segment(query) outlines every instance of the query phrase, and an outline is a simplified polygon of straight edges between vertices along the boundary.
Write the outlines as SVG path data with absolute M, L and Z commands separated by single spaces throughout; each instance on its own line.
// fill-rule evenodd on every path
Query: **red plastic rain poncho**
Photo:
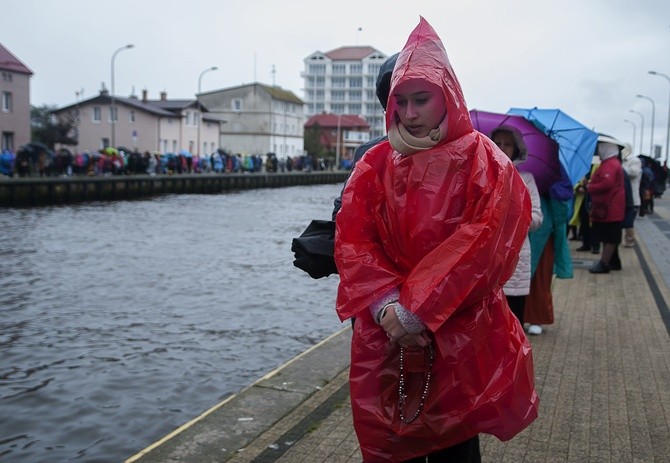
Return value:
M 507 441 L 536 419 L 539 400 L 534 388 L 531 348 L 518 322 L 508 308 L 501 287 L 513 272 L 529 226 L 531 206 L 527 190 L 509 159 L 487 138 L 473 130 L 462 92 L 440 39 L 423 17 L 399 56 L 391 83 L 391 96 L 397 84 L 413 78 L 425 79 L 442 87 L 447 103 L 447 135 L 438 146 L 410 155 L 401 155 L 387 141 L 371 149 L 356 165 L 344 191 L 336 223 L 335 258 L 341 280 L 337 297 L 337 313 L 342 320 L 355 317 L 351 354 L 350 387 L 354 423 L 365 462 L 400 461 L 446 448 L 483 432 Z M 394 290 L 400 291 L 399 303 L 421 319 L 432 336 L 435 355 L 425 408 L 413 423 L 401 423 L 398 403 L 399 347 L 391 347 L 385 332 L 374 321 L 369 308 Z M 407 378 L 407 417 L 418 407 L 425 366 L 409 364 L 405 368 L 416 372 Z M 387 108 L 387 128 L 393 123 L 396 106 L 392 95 Z

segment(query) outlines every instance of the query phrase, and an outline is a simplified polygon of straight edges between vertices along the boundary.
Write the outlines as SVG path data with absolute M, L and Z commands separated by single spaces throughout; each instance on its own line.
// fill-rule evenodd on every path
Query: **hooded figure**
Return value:
M 430 25 L 422 18 L 399 55 L 392 77 L 386 116 L 389 139 L 370 149 L 355 167 L 342 195 L 342 207 L 336 217 L 335 259 L 340 277 L 336 306 L 339 319 L 355 318 L 351 352 L 350 387 L 354 425 L 365 462 L 402 461 L 450 447 L 485 432 L 507 441 L 536 419 L 539 400 L 534 387 L 531 346 L 505 301 L 502 288 L 513 272 L 531 220 L 531 203 L 526 189 L 513 164 L 488 138 L 473 129 L 462 92 L 441 41 Z M 415 137 L 400 121 L 397 88 L 417 80 L 436 87 L 446 106 L 446 114 L 427 137 Z M 418 333 L 430 339 L 430 346 L 419 352 L 401 348 L 380 325 L 390 301 L 408 333 Z
M 531 248 L 529 238 L 525 238 L 515 272 L 503 287 L 509 306 L 520 322 L 522 327 L 524 323 L 524 317 L 525 297 L 530 293 L 531 271 Z M 520 132 L 515 128 L 502 125 L 493 130 L 490 137 L 513 162 L 516 168 L 528 158 L 527 148 Z M 528 190 L 531 200 L 532 209 L 530 231 L 535 231 L 542 225 L 543 217 L 540 195 L 533 174 L 529 172 L 519 171 L 521 176 Z

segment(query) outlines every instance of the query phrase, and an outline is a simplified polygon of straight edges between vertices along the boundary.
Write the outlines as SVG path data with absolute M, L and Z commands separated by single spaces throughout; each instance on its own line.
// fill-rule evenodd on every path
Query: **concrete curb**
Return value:
M 348 369 L 350 361 L 351 328 L 347 327 L 337 332 L 235 394 L 128 459 L 124 463 L 135 463 L 220 462 L 228 460 L 312 396 Z

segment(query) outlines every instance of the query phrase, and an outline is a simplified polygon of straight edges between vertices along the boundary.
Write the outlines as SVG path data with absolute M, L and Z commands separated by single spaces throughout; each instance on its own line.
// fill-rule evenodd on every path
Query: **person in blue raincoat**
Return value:
M 14 155 L 11 151 L 7 149 L 3 149 L 0 155 L 0 174 L 10 177 L 13 177 L 14 169 L 14 159 L 15 159 Z
M 399 55 L 392 76 L 386 118 L 389 139 L 373 147 L 356 164 L 342 195 L 342 205 L 336 216 L 335 259 L 340 279 L 336 303 L 337 314 L 343 320 L 355 318 L 351 347 L 350 390 L 354 425 L 364 462 L 450 461 L 481 462 L 478 433 L 490 433 L 503 440 L 511 439 L 537 417 L 539 399 L 535 391 L 531 347 L 520 326 L 506 304 L 502 286 L 512 275 L 531 220 L 530 198 L 522 180 L 511 161 L 486 136 L 474 131 L 460 86 L 448 59 L 444 46 L 432 27 L 422 18 Z

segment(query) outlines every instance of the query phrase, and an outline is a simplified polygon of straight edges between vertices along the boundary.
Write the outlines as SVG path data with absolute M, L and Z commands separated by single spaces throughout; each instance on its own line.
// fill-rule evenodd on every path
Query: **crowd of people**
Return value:
M 306 155 L 279 158 L 275 153 L 243 155 L 239 153 L 233 154 L 221 149 L 203 157 L 185 152 L 176 153 L 141 152 L 137 150 L 115 149 L 107 148 L 92 152 L 86 151 L 73 153 L 67 149 L 52 151 L 45 148 L 25 146 L 20 148 L 15 152 L 5 149 L 0 154 L 0 175 L 7 177 L 20 177 L 39 176 L 56 177 L 112 175 L 156 175 L 198 173 L 237 173 L 311 171 L 333 170 L 331 159 Z
M 591 170 L 575 187 L 574 212 L 570 221 L 571 240 L 579 240 L 582 244 L 575 250 L 600 255 L 599 261 L 590 269 L 590 273 L 608 273 L 612 270 L 621 270 L 622 266 L 617 246 L 634 247 L 636 239 L 634 229 L 635 218 L 653 214 L 654 198 L 660 197 L 665 191 L 667 180 L 667 170 L 657 162 L 644 155 L 639 156 L 633 155 L 631 146 L 606 136 L 601 136 Z

